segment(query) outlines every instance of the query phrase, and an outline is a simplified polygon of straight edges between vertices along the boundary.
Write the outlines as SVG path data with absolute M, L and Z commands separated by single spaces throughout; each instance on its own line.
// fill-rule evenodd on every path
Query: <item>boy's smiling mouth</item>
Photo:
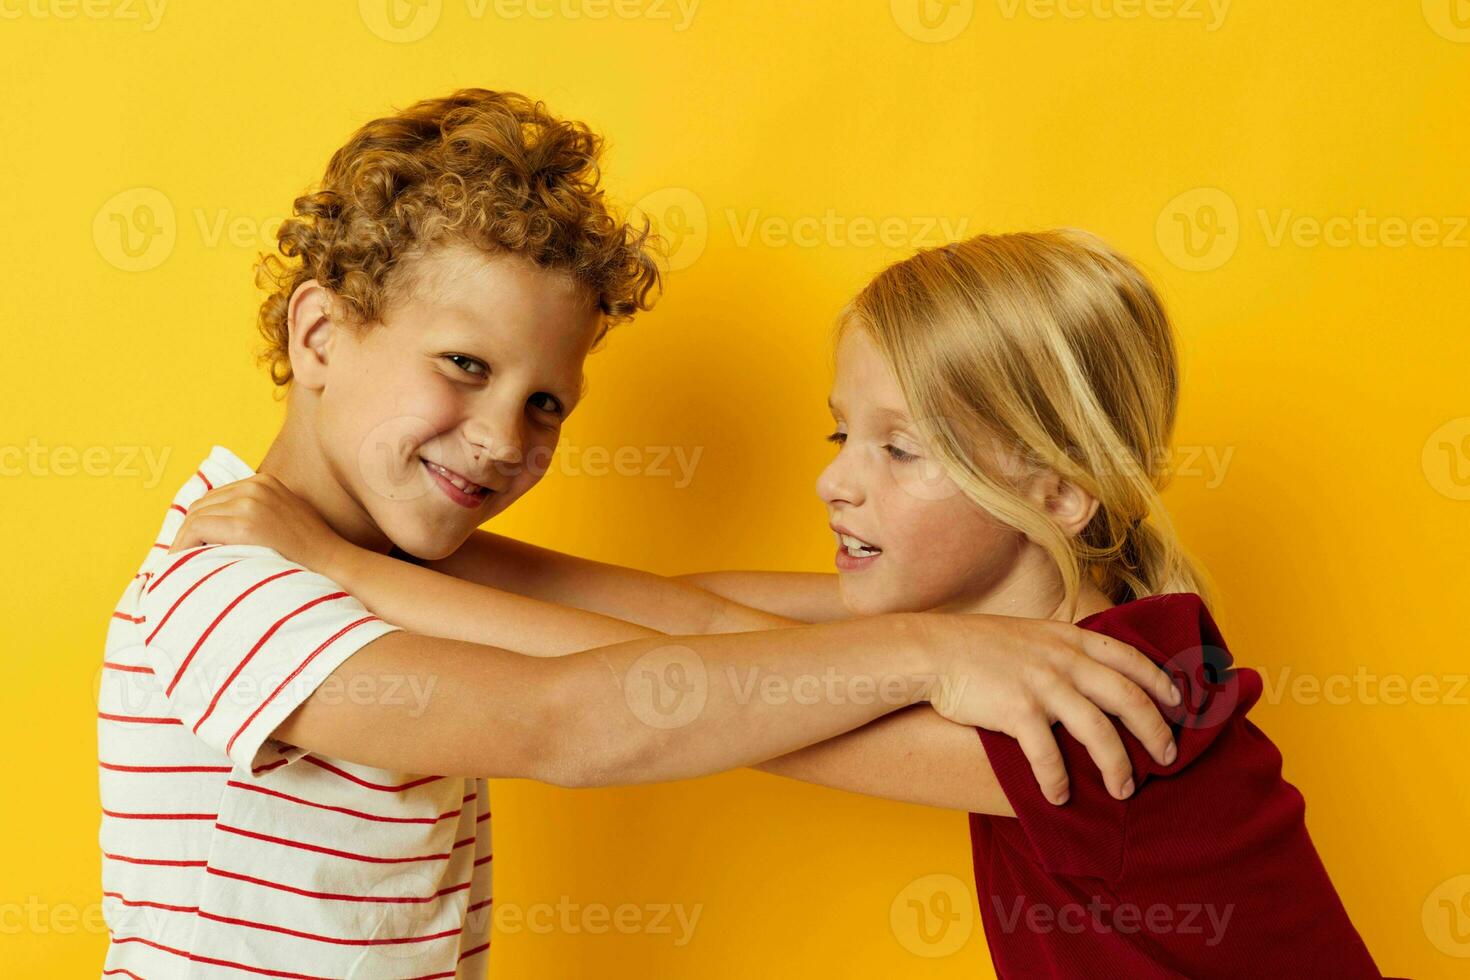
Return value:
M 493 491 L 486 487 L 482 486 L 439 464 L 420 456 L 424 467 L 440 490 L 453 502 L 468 509 L 478 508 L 489 498 Z

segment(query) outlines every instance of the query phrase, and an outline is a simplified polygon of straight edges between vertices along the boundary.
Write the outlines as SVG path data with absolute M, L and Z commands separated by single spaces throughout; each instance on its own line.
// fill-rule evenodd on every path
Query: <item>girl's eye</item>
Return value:
M 476 377 L 483 377 L 488 376 L 488 369 L 484 363 L 474 358 L 465 355 L 449 354 L 444 357 L 466 373 Z
M 547 392 L 540 392 L 531 397 L 530 402 L 532 406 L 542 411 L 559 416 L 563 411 L 563 406 L 559 399 Z
M 841 445 L 845 443 L 847 433 L 836 431 L 825 437 L 826 441 L 834 444 Z
M 906 462 L 917 458 L 916 454 L 910 453 L 891 444 L 888 444 L 883 447 L 894 461 L 901 462 Z

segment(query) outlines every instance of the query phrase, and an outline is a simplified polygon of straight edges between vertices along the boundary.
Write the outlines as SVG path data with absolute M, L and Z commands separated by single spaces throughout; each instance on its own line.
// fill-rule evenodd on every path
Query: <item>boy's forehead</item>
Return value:
M 515 299 L 518 293 L 533 299 L 572 301 L 585 291 L 568 272 L 540 266 L 525 256 L 511 252 L 483 250 L 465 243 L 449 242 L 405 256 L 394 271 L 395 289 L 403 298 L 439 305 L 457 305 L 493 294 L 502 299 Z

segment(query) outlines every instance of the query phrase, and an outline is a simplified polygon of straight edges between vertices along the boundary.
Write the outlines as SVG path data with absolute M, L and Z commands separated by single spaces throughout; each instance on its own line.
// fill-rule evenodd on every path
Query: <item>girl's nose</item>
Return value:
M 829 506 L 838 503 L 856 505 L 862 503 L 862 494 L 859 483 L 854 477 L 843 454 L 839 452 L 838 456 L 821 472 L 816 483 L 816 492 L 820 499 Z

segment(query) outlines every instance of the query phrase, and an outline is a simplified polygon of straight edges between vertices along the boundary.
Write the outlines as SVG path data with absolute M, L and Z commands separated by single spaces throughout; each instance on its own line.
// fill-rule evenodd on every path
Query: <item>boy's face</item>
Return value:
M 939 609 L 965 610 L 993 594 L 1013 570 L 1024 538 L 969 499 L 935 461 L 911 415 L 895 375 L 861 328 L 848 328 L 840 336 L 831 404 L 840 451 L 816 482 L 837 541 L 836 563 L 843 602 L 856 615 Z M 858 549 L 852 539 L 873 547 Z
M 530 489 L 547 469 L 563 422 L 581 396 L 583 364 L 601 324 L 590 293 L 562 272 L 547 270 L 515 254 L 489 254 L 464 246 L 444 246 L 414 260 L 378 324 L 334 334 L 315 418 L 319 443 L 337 482 L 390 541 L 412 555 L 431 560 L 450 554 L 479 526 Z

